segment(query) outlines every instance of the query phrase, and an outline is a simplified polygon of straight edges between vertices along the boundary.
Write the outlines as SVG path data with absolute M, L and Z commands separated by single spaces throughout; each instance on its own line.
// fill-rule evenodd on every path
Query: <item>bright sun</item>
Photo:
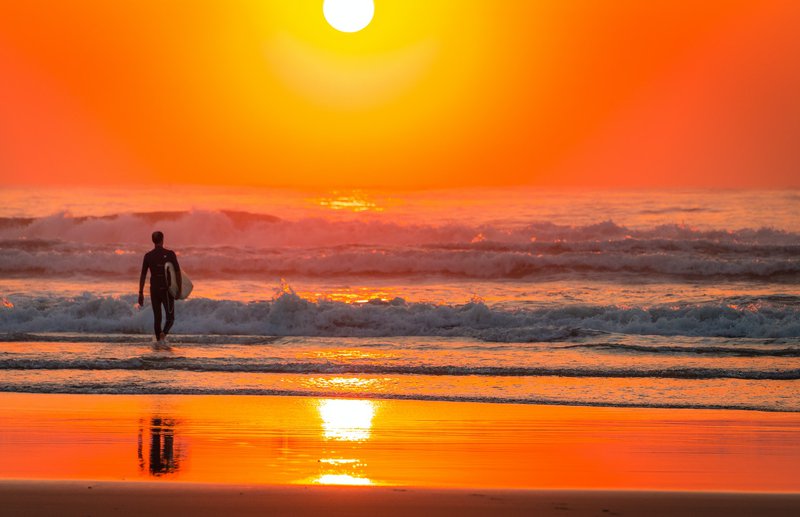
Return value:
M 339 31 L 348 33 L 357 32 L 365 28 L 371 21 L 374 15 L 374 4 L 373 0 L 324 0 L 323 7 L 323 12 L 326 19 L 331 26 Z

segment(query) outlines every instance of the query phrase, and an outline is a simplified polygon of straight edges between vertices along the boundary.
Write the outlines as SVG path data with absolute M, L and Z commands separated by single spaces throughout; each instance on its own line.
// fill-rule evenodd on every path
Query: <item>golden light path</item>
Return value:
M 372 422 L 375 412 L 375 402 L 367 400 L 333 399 L 327 399 L 319 401 L 318 410 L 323 421 L 324 437 L 328 439 L 347 441 L 364 441 L 369 439 Z
M 376 402 L 367 400 L 333 399 L 325 399 L 318 402 L 317 409 L 322 419 L 323 437 L 327 440 L 339 442 L 366 442 L 370 437 L 372 424 L 376 409 Z M 342 457 L 320 458 L 319 463 L 325 471 L 313 481 L 317 484 L 330 485 L 373 485 L 372 480 L 363 476 L 363 470 L 366 465 L 359 459 Z M 331 450 L 331 455 L 336 454 L 336 450 Z M 350 454 L 355 451 L 349 450 Z
M 333 191 L 331 196 L 316 200 L 317 205 L 333 210 L 339 210 L 357 212 L 363 212 L 367 211 L 380 212 L 384 211 L 384 207 L 377 204 L 376 202 L 369 198 L 367 194 L 358 190 L 347 192 Z
M 330 485 L 371 485 L 372 483 L 368 478 L 360 478 L 345 474 L 327 474 L 320 476 L 317 480 L 317 484 Z

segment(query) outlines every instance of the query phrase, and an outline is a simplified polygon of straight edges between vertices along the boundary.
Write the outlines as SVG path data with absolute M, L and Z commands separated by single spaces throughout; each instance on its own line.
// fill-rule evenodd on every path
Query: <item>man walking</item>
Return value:
M 164 235 L 159 230 L 152 233 L 152 241 L 156 247 L 144 256 L 140 278 L 138 304 L 141 308 L 144 303 L 144 296 L 143 291 L 148 268 L 150 272 L 150 296 L 154 318 L 154 330 L 157 343 L 166 344 L 166 337 L 174 322 L 174 306 L 175 299 L 170 293 L 168 288 L 170 279 L 167 278 L 166 263 L 171 262 L 174 266 L 176 281 L 178 288 L 178 298 L 180 296 L 182 281 L 180 268 L 176 255 L 173 251 L 163 247 Z M 163 329 L 161 328 L 162 316 L 162 305 L 166 314 L 166 319 Z

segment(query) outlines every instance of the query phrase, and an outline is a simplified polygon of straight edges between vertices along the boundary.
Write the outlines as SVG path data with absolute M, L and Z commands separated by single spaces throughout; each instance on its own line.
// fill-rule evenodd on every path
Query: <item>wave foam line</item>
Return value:
M 629 352 L 649 354 L 696 355 L 728 356 L 739 357 L 800 357 L 800 347 L 774 348 L 760 348 L 728 346 L 687 346 L 643 345 L 608 343 L 586 343 L 562 346 L 562 348 L 581 348 L 596 351 Z
M 796 380 L 800 379 L 800 369 L 762 371 L 741 369 L 704 368 L 700 367 L 690 368 L 670 367 L 653 369 L 645 368 L 557 368 L 535 367 L 470 367 L 447 365 L 384 365 L 349 363 L 317 363 L 307 362 L 261 363 L 250 361 L 206 358 L 202 359 L 155 357 L 141 357 L 122 359 L 73 360 L 63 359 L 54 360 L 44 359 L 0 359 L 0 370 L 134 370 L 138 371 L 155 370 L 175 370 L 201 372 L 219 372 L 319 374 L 408 375 L 514 377 L 645 378 L 697 379 Z
M 132 345 L 153 345 L 153 337 L 139 334 L 111 334 L 105 333 L 101 334 L 60 332 L 33 333 L 27 332 L 11 332 L 9 333 L 0 333 L 0 342 L 38 342 L 61 343 L 94 343 Z M 172 334 L 169 341 L 174 344 L 185 344 L 194 346 L 203 345 L 262 345 L 274 343 L 281 338 L 277 336 L 220 335 L 200 335 L 184 334 L 178 335 Z
M 325 390 L 307 390 L 244 388 L 221 389 L 217 388 L 179 387 L 164 385 L 135 386 L 128 383 L 92 383 L 61 386 L 48 384 L 26 385 L 13 384 L 0 381 L 0 392 L 79 394 L 126 394 L 149 395 L 228 395 L 313 397 L 336 398 L 353 398 L 353 393 Z M 576 406 L 638 408 L 745 410 L 779 412 L 797 412 L 796 408 L 742 403 L 712 403 L 698 402 L 670 403 L 614 402 L 585 399 L 575 399 L 552 397 L 512 397 L 452 395 L 448 396 L 416 394 L 359 392 L 358 399 L 406 400 L 514 404 Z
M 569 341 L 606 332 L 645 335 L 746 338 L 800 338 L 800 306 L 766 303 L 741 306 L 719 303 L 645 307 L 627 307 L 592 305 L 565 305 L 561 307 L 511 311 L 491 308 L 480 302 L 473 302 L 462 305 L 438 305 L 426 303 L 408 303 L 401 299 L 356 305 L 326 300 L 312 302 L 301 298 L 292 292 L 286 292 L 274 300 L 248 303 L 228 300 L 192 299 L 176 304 L 176 334 L 228 335 L 362 337 L 413 336 L 465 337 L 495 342 L 536 342 Z M 10 297 L 13 307 L 0 307 L 0 328 L 7 333 L 63 332 L 149 334 L 153 316 L 149 308 L 135 309 L 135 296 L 105 297 L 86 294 L 75 298 L 58 298 Z

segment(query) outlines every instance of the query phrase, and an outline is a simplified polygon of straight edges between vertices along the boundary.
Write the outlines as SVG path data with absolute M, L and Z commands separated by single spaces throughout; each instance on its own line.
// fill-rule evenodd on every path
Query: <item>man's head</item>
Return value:
M 163 245 L 164 236 L 162 232 L 160 231 L 156 231 L 152 233 L 152 240 L 155 245 Z

